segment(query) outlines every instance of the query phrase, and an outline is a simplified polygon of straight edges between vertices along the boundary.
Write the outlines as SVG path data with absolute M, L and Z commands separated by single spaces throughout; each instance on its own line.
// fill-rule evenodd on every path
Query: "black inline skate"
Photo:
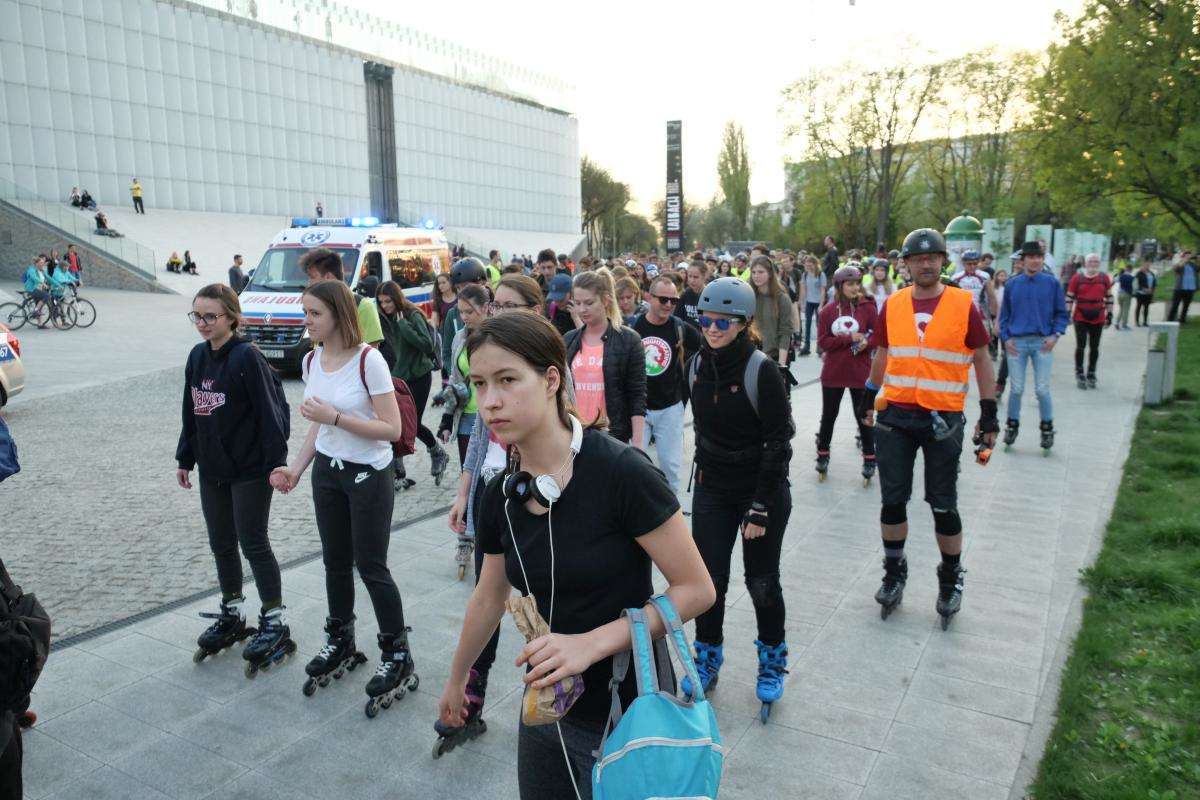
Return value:
M 937 572 L 939 584 L 939 594 L 935 609 L 941 618 L 942 631 L 947 629 L 952 617 L 961 610 L 965 570 L 959 565 L 951 569 L 947 569 L 944 563 L 938 566 Z
M 822 451 L 818 450 L 815 467 L 818 474 L 818 481 L 823 482 L 826 480 L 830 458 L 829 451 Z
M 433 477 L 435 486 L 439 486 L 443 476 L 449 464 L 450 458 L 444 448 L 439 444 L 435 444 L 429 450 L 431 465 L 431 476 Z
M 863 487 L 868 487 L 876 471 L 877 465 L 875 456 L 864 456 L 862 467 Z
M 258 631 L 244 649 L 242 655 L 246 662 L 244 672 L 247 679 L 253 679 L 259 671 L 266 671 L 296 651 L 296 644 L 290 637 L 290 629 L 285 623 L 283 606 L 260 613 Z
M 408 478 L 402 459 L 398 458 L 394 460 L 394 475 L 393 480 L 394 492 L 399 492 L 410 488 L 415 485 L 415 481 Z
M 402 633 L 394 635 L 385 633 L 378 634 L 378 641 L 381 651 L 381 662 L 375 673 L 366 686 L 366 692 L 370 698 L 365 705 L 366 716 L 370 718 L 377 716 L 380 708 L 388 709 L 394 701 L 401 700 L 408 691 L 415 691 L 420 684 L 409 649 L 407 635 L 411 628 L 406 628 Z
M 1003 439 L 1006 451 L 1011 450 L 1012 445 L 1014 444 L 1018 436 L 1019 428 L 1019 422 L 1014 419 L 1008 419 L 1006 423 Z
M 437 759 L 461 745 L 480 736 L 487 731 L 487 724 L 482 718 L 482 712 L 488 679 L 472 667 L 465 691 L 465 706 L 468 713 L 464 724 L 454 727 L 446 725 L 439 719 L 433 724 L 439 738 L 433 746 L 432 757 Z
M 198 637 L 197 644 L 198 648 L 193 657 L 194 663 L 199 663 L 208 657 L 214 655 L 255 634 L 256 630 L 252 627 L 247 627 L 243 609 L 244 599 L 240 597 L 227 601 L 221 601 L 219 612 L 200 612 L 200 617 L 216 620 Z
M 906 557 L 895 559 L 885 557 L 883 562 L 884 574 L 881 585 L 875 596 L 876 601 L 880 604 L 881 619 L 886 620 L 889 616 L 902 601 L 903 594 L 907 579 L 908 569 Z
M 1052 421 L 1044 421 L 1040 423 L 1040 430 L 1041 438 L 1040 445 L 1043 451 L 1043 456 L 1049 456 L 1052 447 L 1054 443 L 1054 435 L 1055 433 Z
M 1095 374 L 1090 374 L 1086 376 L 1086 380 L 1088 389 L 1095 390 L 1097 387 L 1097 382 Z
M 345 673 L 354 671 L 359 664 L 367 663 L 366 655 L 356 649 L 354 635 L 353 620 L 345 622 L 335 618 L 327 618 L 325 629 L 327 636 L 327 643 L 305 667 L 308 677 L 301 688 L 304 696 L 312 696 L 318 687 L 327 687 L 331 681 L 342 678 Z
M 1081 390 L 1086 390 L 1088 387 L 1087 381 L 1083 373 L 1077 373 L 1076 376 L 1077 388 Z

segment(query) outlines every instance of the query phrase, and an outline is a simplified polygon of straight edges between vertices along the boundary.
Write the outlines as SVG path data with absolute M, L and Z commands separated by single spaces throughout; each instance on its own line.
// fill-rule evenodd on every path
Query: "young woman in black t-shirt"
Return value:
M 525 645 L 516 663 L 528 667 L 523 681 L 537 689 L 573 675 L 582 675 L 586 689 L 557 726 L 519 726 L 518 775 L 521 800 L 590 796 L 590 772 L 609 710 L 613 655 L 629 648 L 628 628 L 619 615 L 624 608 L 645 606 L 653 593 L 651 566 L 656 564 L 669 583 L 668 594 L 683 620 L 693 618 L 711 605 L 716 593 L 666 480 L 643 453 L 596 430 L 583 431 L 565 391 L 566 357 L 563 341 L 549 322 L 530 312 L 516 311 L 484 321 L 467 342 L 471 381 L 477 392 L 479 411 L 488 427 L 510 450 L 510 467 L 485 488 L 476 520 L 477 541 L 485 556 L 482 571 L 467 607 L 463 628 L 438 710 L 442 725 L 464 724 L 464 693 L 470 668 L 500 622 L 512 587 L 533 595 L 552 632 Z M 505 480 L 518 471 L 537 476 L 542 498 L 529 497 L 529 481 Z M 626 705 L 637 694 L 632 675 L 619 690 Z M 665 633 L 657 614 L 647 613 L 656 637 Z M 557 494 L 557 501 L 543 505 L 540 501 Z

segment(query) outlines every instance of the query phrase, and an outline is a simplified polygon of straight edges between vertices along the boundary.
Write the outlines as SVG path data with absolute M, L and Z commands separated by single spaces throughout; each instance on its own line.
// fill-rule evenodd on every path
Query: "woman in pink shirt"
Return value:
M 639 334 L 623 324 L 611 274 L 604 268 L 575 275 L 572 291 L 573 309 L 583 326 L 567 333 L 565 337 L 568 363 L 573 376 L 577 407 L 581 419 L 586 425 L 607 418 L 609 434 L 621 441 L 641 444 L 646 408 L 645 356 Z

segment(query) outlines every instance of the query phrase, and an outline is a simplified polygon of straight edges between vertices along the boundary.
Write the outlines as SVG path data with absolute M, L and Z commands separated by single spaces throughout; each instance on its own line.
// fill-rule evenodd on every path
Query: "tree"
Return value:
M 581 190 L 581 230 L 587 234 L 588 248 L 589 252 L 597 251 L 604 232 L 605 220 L 610 228 L 615 223 L 630 201 L 630 192 L 627 185 L 614 180 L 608 171 L 593 162 L 585 155 L 581 160 L 580 168 Z
M 1038 145 L 1036 149 L 1041 177 L 1054 201 L 1072 207 L 1103 197 L 1118 198 L 1150 218 L 1164 212 L 1189 236 L 1200 240 L 1200 66 L 1200 0 L 1090 0 L 1076 21 L 1059 16 L 1064 43 L 1050 47 L 1048 68 L 1033 86 L 1037 104 Z
M 718 177 L 725 204 L 731 213 L 736 227 L 734 233 L 739 239 L 746 234 L 750 209 L 750 195 L 749 186 L 751 173 L 743 129 L 732 120 L 727 122 L 724 131 L 722 145 L 718 160 Z
M 701 225 L 705 210 L 691 203 L 685 199 L 683 203 L 682 215 L 684 235 L 694 241 L 697 237 L 697 226 Z M 665 199 L 656 200 L 652 205 L 651 217 L 656 221 L 658 229 L 665 240 L 665 233 L 664 227 L 666 216 L 666 204 Z M 683 250 L 689 250 L 688 241 L 684 241 Z

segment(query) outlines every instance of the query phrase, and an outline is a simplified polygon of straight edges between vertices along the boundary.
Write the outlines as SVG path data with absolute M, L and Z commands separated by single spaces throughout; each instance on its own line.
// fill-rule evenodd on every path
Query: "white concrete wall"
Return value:
M 197 6 L 146 0 L 0 0 L 0 176 L 46 199 L 64 198 L 74 184 L 89 189 L 103 205 L 129 205 L 130 176 L 141 178 L 147 208 L 252 214 L 308 215 L 320 198 L 328 215 L 362 214 L 369 209 L 364 81 L 360 55 L 207 11 Z M 571 233 L 579 232 L 578 136 L 576 119 L 399 67 L 394 74 L 397 162 L 401 217 L 413 221 L 429 218 L 450 226 Z

